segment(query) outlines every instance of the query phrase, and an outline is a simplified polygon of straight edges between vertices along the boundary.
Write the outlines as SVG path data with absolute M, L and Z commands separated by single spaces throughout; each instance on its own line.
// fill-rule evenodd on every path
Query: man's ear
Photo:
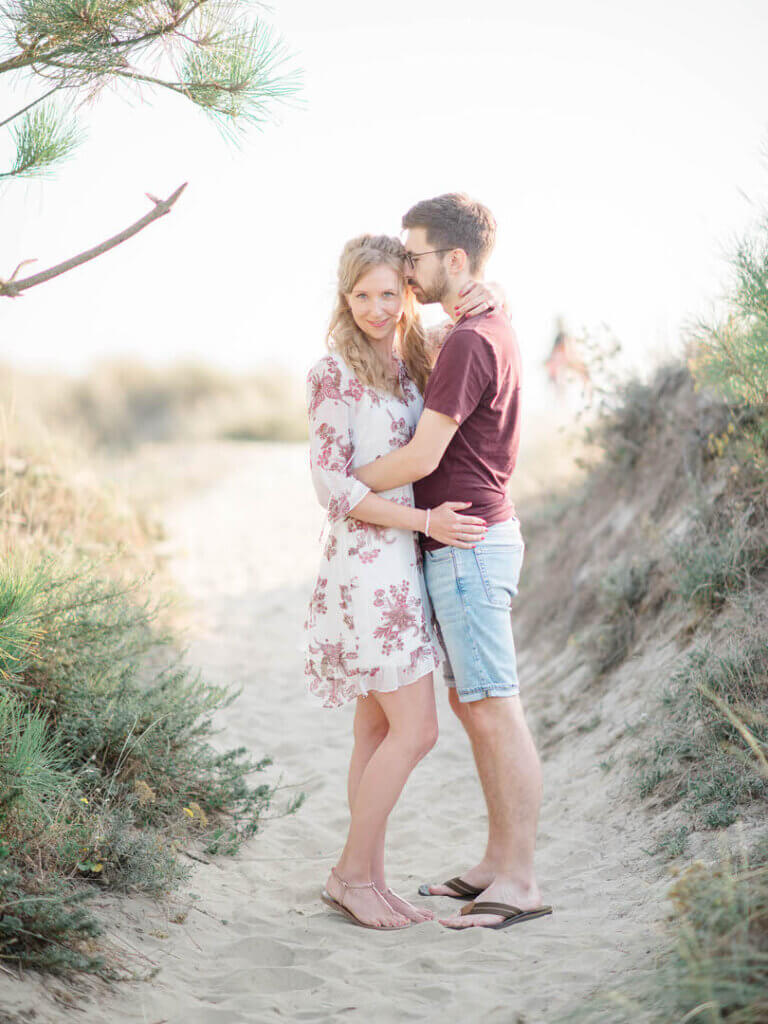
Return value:
M 449 271 L 455 274 L 463 272 L 468 266 L 468 257 L 466 252 L 462 248 L 457 248 L 450 251 L 447 258 L 448 267 Z

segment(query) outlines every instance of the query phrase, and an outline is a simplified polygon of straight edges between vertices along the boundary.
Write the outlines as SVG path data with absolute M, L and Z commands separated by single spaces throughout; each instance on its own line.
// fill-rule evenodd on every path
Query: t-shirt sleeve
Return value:
M 479 404 L 494 374 L 494 359 L 490 344 L 477 331 L 460 329 L 453 332 L 443 347 L 429 381 L 424 407 L 451 417 L 459 424 L 466 420 Z

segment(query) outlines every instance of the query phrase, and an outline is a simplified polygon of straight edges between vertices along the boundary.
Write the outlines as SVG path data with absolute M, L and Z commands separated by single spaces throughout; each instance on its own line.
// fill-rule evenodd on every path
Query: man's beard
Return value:
M 441 303 L 448 292 L 449 288 L 448 276 L 445 267 L 441 264 L 438 268 L 432 282 L 426 287 L 421 286 L 418 282 L 412 282 L 411 287 L 418 302 L 423 305 L 437 303 Z

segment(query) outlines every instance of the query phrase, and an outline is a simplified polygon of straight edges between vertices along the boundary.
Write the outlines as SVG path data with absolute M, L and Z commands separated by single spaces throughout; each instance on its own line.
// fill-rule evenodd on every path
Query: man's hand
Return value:
M 429 536 L 443 544 L 460 548 L 473 548 L 485 538 L 487 527 L 485 520 L 472 516 L 459 514 L 456 510 L 470 507 L 471 502 L 454 502 L 446 501 L 430 511 Z

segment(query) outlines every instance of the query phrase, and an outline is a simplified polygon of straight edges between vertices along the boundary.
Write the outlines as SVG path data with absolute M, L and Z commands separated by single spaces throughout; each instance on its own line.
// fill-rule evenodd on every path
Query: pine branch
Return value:
M 15 177 L 28 177 L 47 173 L 53 165 L 69 157 L 81 141 L 81 137 L 74 122 L 61 118 L 53 108 L 43 108 L 26 114 L 20 126 L 11 129 L 15 139 L 17 152 L 14 164 L 10 171 L 0 173 L 0 179 Z
M 0 296 L 17 297 L 25 290 L 45 282 L 101 255 L 135 235 L 155 220 L 169 212 L 187 186 L 186 181 L 164 201 L 148 193 L 147 197 L 154 203 L 154 209 L 125 230 L 98 245 L 47 270 L 18 281 L 13 280 L 21 264 L 16 269 L 11 279 L 7 281 L 0 279 Z
M 57 11 L 58 17 L 40 17 L 36 22 L 28 9 L 16 16 L 20 23 L 15 33 L 15 39 L 21 46 L 20 52 L 0 62 L 0 74 L 47 63 L 78 54 L 95 58 L 104 57 L 110 49 L 126 50 L 155 41 L 164 35 L 171 35 L 196 12 L 208 4 L 214 4 L 217 0 L 193 0 L 186 9 L 173 9 L 175 17 L 151 28 L 146 28 L 147 15 L 133 19 L 130 32 L 124 20 L 121 25 L 117 9 L 112 11 L 112 24 L 107 18 L 101 23 L 88 21 L 86 17 L 71 17 L 79 12 L 69 3 Z M 25 34 L 30 38 L 27 43 L 21 42 Z M 97 65 L 91 69 L 96 73 L 100 69 Z

